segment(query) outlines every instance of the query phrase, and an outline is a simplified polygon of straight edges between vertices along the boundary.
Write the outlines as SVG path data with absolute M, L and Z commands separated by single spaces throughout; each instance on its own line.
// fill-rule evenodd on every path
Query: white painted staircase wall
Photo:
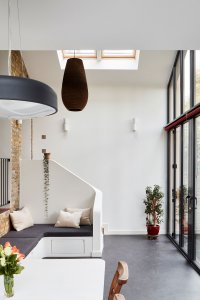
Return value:
M 43 160 L 21 160 L 20 207 L 27 206 L 30 210 L 35 224 L 55 224 L 59 211 L 67 207 L 84 208 L 92 207 L 91 214 L 91 220 L 93 224 L 93 235 L 91 243 L 91 249 L 87 249 L 87 255 L 96 257 L 101 256 L 103 247 L 102 220 L 102 192 L 92 186 L 53 160 L 49 160 L 49 178 L 50 182 L 49 189 L 48 212 L 48 216 L 45 215 L 44 196 L 44 183 Z M 74 256 L 80 256 L 79 254 Z

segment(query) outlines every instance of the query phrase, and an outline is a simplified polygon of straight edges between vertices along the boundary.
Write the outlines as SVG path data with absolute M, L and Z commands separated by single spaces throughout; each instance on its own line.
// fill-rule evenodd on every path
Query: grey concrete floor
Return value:
M 124 260 L 128 263 L 129 269 L 129 282 L 122 288 L 122 292 L 127 300 L 200 300 L 200 277 L 190 266 L 184 258 L 165 236 L 161 236 L 156 240 L 149 240 L 144 236 L 104 236 L 104 247 L 103 258 L 106 262 L 104 300 L 108 299 L 107 298 L 110 285 L 119 260 Z

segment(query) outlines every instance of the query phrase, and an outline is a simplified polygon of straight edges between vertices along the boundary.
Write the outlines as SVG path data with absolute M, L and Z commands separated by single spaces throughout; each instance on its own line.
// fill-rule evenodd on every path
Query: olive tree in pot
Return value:
M 146 189 L 146 198 L 144 199 L 146 218 L 146 224 L 147 228 L 148 238 L 157 238 L 160 229 L 160 225 L 159 225 L 162 221 L 163 213 L 162 204 L 162 200 L 164 196 L 164 195 L 161 191 L 159 185 L 154 185 L 153 187 L 147 186 Z

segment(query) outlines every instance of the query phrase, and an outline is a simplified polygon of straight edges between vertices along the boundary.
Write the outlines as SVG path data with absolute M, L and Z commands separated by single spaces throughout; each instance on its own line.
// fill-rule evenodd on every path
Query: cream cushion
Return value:
M 61 210 L 59 214 L 58 218 L 56 222 L 55 227 L 67 227 L 80 228 L 80 224 L 81 212 L 76 212 L 72 213 Z
M 13 227 L 18 231 L 20 231 L 26 228 L 30 227 L 34 225 L 33 219 L 29 210 L 27 207 L 25 207 L 20 210 L 14 211 L 10 213 L 10 216 Z
M 89 208 L 79 209 L 81 208 L 66 208 L 65 211 L 72 213 L 77 212 L 81 212 L 80 226 L 81 225 L 91 225 L 90 216 L 91 209 Z

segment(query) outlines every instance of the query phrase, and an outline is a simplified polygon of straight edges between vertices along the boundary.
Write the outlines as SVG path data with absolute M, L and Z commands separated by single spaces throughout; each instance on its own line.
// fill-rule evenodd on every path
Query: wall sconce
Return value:
M 70 131 L 69 130 L 69 120 L 66 118 L 64 118 L 63 128 L 64 132 Z
M 136 119 L 134 117 L 132 120 L 132 131 L 134 131 L 135 132 L 137 128 L 136 124 L 137 125 L 136 123 Z

